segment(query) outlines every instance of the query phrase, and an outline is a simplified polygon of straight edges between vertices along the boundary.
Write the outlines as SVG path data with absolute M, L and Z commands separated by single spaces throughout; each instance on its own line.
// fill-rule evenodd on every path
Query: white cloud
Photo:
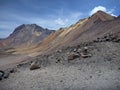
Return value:
M 113 16 L 117 16 L 112 13 L 116 10 L 113 9 L 110 9 L 110 10 L 103 6 L 97 6 L 95 7 L 90 11 L 89 15 L 91 15 L 95 13 L 100 10 L 112 15 Z
M 59 18 L 55 20 L 55 23 L 59 25 L 65 25 L 68 21 L 68 19 L 62 20 L 64 19 Z
M 112 13 L 116 10 L 112 9 L 108 11 L 107 12 L 107 13 L 112 15 L 113 16 L 118 17 L 114 14 Z
M 101 6 L 96 6 L 98 7 L 93 7 L 95 8 L 90 11 L 90 15 L 94 14 L 95 13 L 100 10 L 106 12 L 107 11 L 105 7 Z
M 54 20 L 54 24 L 60 27 L 66 27 L 72 24 L 73 24 L 79 20 L 83 14 L 84 13 L 78 12 L 70 12 L 68 13 L 67 14 L 67 15 L 62 16 L 64 15 L 59 15 L 59 16 L 55 18 L 58 18 Z

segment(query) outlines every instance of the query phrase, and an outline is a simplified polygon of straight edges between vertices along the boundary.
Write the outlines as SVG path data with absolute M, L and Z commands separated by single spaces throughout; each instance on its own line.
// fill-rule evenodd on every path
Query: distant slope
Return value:
M 24 24 L 22 25 L 21 25 L 15 29 L 13 33 L 11 35 L 4 39 L 0 41 L 0 45 L 2 48 L 2 46 L 6 47 L 10 46 L 8 47 L 14 47 L 19 46 L 17 47 L 22 46 L 28 46 L 34 44 L 32 45 L 40 43 L 42 40 L 53 32 L 55 31 L 53 30 L 51 30 L 45 29 L 35 24 Z

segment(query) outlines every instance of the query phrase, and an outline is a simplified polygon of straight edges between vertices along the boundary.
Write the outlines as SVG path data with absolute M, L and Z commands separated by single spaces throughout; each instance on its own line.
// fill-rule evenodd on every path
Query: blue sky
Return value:
M 43 27 L 43 28 L 54 29 L 58 29 L 61 27 L 66 27 L 76 22 L 80 19 L 87 17 L 99 10 L 102 10 L 112 15 L 116 16 L 120 15 L 120 0 L 0 0 L 0 38 L 2 38 L 6 37 L 11 33 L 13 32 L 16 27 L 22 24 L 30 24 L 35 23 Z

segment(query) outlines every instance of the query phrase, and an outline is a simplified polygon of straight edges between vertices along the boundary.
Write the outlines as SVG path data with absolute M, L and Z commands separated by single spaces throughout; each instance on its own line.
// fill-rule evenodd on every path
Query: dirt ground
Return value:
M 68 48 L 58 52 L 56 52 L 47 56 L 39 56 L 38 55 L 37 60 L 42 62 L 41 67 L 40 69 L 35 69 L 37 70 L 30 71 L 29 68 L 30 67 L 28 63 L 21 66 L 17 68 L 17 72 L 15 73 L 10 74 L 9 78 L 1 80 L 0 83 L 0 90 L 120 90 L 120 43 L 110 42 L 99 42 L 101 43 L 96 43 L 88 45 L 89 51 L 92 55 L 92 57 L 84 58 L 80 57 L 73 60 L 68 63 L 67 57 L 67 53 L 73 51 L 73 50 L 78 47 Z M 59 62 L 55 62 L 58 61 L 59 59 Z
M 10 68 L 15 66 L 19 63 L 23 62 L 27 57 L 28 59 L 28 56 L 24 55 L 3 55 L 5 56 L 0 56 L 0 69 L 2 70 L 6 70 L 4 69 Z

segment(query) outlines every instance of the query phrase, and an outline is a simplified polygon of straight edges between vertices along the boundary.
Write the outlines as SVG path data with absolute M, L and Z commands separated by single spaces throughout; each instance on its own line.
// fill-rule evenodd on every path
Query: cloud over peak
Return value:
M 90 11 L 89 15 L 91 15 L 95 13 L 100 10 L 112 15 L 113 16 L 117 16 L 113 14 L 114 10 L 115 9 L 107 9 L 106 7 L 102 6 L 97 6 L 95 7 Z

